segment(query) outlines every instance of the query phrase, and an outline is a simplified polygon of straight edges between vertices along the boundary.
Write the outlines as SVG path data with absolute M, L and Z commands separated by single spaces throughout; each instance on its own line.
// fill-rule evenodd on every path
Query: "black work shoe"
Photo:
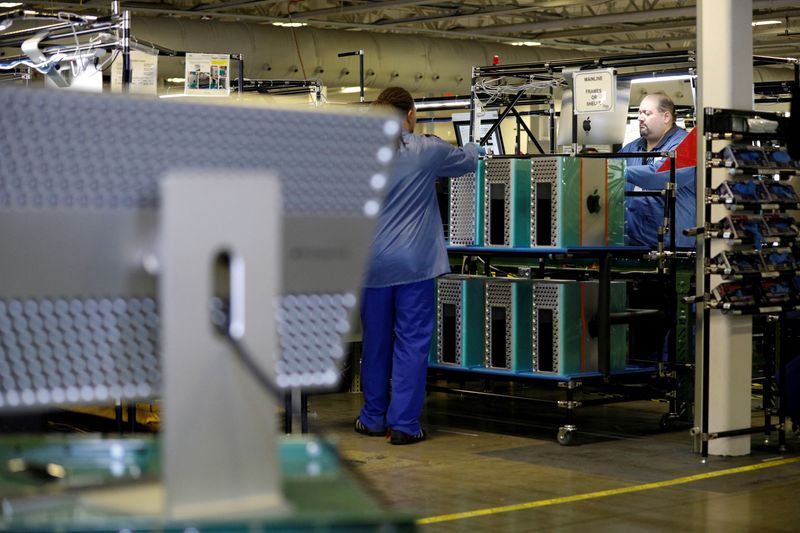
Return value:
M 391 431 L 390 439 L 390 443 L 394 445 L 399 445 L 414 444 L 425 440 L 427 435 L 423 429 L 420 429 L 419 433 L 412 435 L 396 430 Z
M 387 434 L 386 430 L 380 431 L 372 431 L 367 428 L 360 420 L 361 419 L 357 417 L 354 422 L 354 430 L 358 433 L 364 435 L 375 437 L 383 437 Z

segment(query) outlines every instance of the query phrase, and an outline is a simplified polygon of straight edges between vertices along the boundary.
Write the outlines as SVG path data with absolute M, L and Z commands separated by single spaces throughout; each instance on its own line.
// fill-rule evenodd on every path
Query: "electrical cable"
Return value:
M 518 276 L 510 273 L 501 269 L 497 268 L 493 266 L 490 266 L 490 269 L 504 275 L 509 278 L 518 278 Z M 480 262 L 485 264 L 485 259 L 484 261 L 481 257 L 477 257 L 477 258 Z
M 304 80 L 308 79 L 307 77 L 297 39 L 294 27 L 290 27 L 295 47 L 300 65 L 302 74 Z
M 481 93 L 489 95 L 489 99 L 484 102 L 479 100 L 482 107 L 486 107 L 490 105 L 503 95 L 515 95 L 522 91 L 556 88 L 566 86 L 566 82 L 562 79 L 551 78 L 538 80 L 531 77 L 529 83 L 513 84 L 508 83 L 509 77 L 500 76 L 487 79 L 478 79 L 475 83 L 476 95 Z

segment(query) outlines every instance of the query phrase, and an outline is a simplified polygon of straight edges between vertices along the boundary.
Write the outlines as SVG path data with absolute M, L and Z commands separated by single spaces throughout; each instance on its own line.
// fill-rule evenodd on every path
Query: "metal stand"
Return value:
M 268 414 L 275 410 L 275 399 L 250 375 L 229 350 L 223 338 L 213 329 L 209 307 L 213 295 L 214 264 L 222 252 L 230 256 L 230 274 L 227 288 L 230 301 L 230 333 L 246 345 L 264 372 L 272 376 L 277 343 L 272 307 L 281 279 L 281 198 L 279 181 L 270 176 L 245 174 L 232 177 L 228 171 L 224 177 L 183 173 L 169 176 L 162 182 L 164 269 L 160 291 L 164 329 L 162 333 L 163 350 L 165 423 L 162 455 L 167 516 L 200 518 L 230 514 L 264 513 L 282 507 L 274 422 Z
M 337 57 L 346 57 L 355 55 L 359 56 L 359 81 L 360 97 L 359 102 L 363 104 L 365 101 L 364 69 L 364 49 L 360 49 L 355 51 L 339 53 Z

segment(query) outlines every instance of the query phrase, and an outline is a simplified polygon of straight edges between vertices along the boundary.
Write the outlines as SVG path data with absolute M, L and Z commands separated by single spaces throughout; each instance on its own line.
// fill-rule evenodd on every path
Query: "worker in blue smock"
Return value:
M 412 444 L 424 440 L 426 435 L 420 424 L 426 386 L 427 360 L 435 325 L 435 278 L 450 271 L 436 195 L 436 178 L 461 176 L 476 169 L 481 148 L 471 143 L 459 149 L 438 138 L 414 134 L 416 115 L 413 98 L 405 89 L 394 87 L 383 90 L 374 104 L 389 106 L 402 113 L 403 131 L 379 216 L 365 281 L 361 310 L 363 341 L 361 372 L 364 405 L 354 424 L 355 432 L 371 436 L 390 435 L 391 444 Z
M 625 145 L 619 152 L 673 151 L 689 133 L 675 124 L 675 107 L 673 101 L 664 92 L 657 92 L 644 97 L 639 106 L 639 128 L 641 137 Z M 626 214 L 626 244 L 655 247 L 657 243 L 658 227 L 664 223 L 664 198 L 651 196 L 631 196 L 625 198 Z M 681 230 L 695 226 L 696 212 L 696 188 L 695 167 L 676 169 L 677 194 L 676 199 L 676 245 L 680 247 L 694 246 L 694 238 L 684 236 Z M 660 157 L 626 158 L 626 177 L 625 190 L 663 190 L 669 179 L 669 171 L 656 172 L 665 160 Z

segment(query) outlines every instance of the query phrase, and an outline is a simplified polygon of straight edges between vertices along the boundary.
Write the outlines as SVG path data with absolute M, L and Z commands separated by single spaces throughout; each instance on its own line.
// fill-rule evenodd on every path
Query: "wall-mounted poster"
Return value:
M 187 53 L 185 57 L 185 94 L 190 95 L 217 96 L 228 96 L 230 92 L 230 56 L 223 54 L 211 54 Z
M 129 89 L 130 94 L 157 96 L 157 90 L 158 54 L 132 50 L 130 55 L 132 72 L 132 77 Z M 122 54 L 119 54 L 112 64 L 111 71 L 111 88 L 112 92 L 122 92 Z

